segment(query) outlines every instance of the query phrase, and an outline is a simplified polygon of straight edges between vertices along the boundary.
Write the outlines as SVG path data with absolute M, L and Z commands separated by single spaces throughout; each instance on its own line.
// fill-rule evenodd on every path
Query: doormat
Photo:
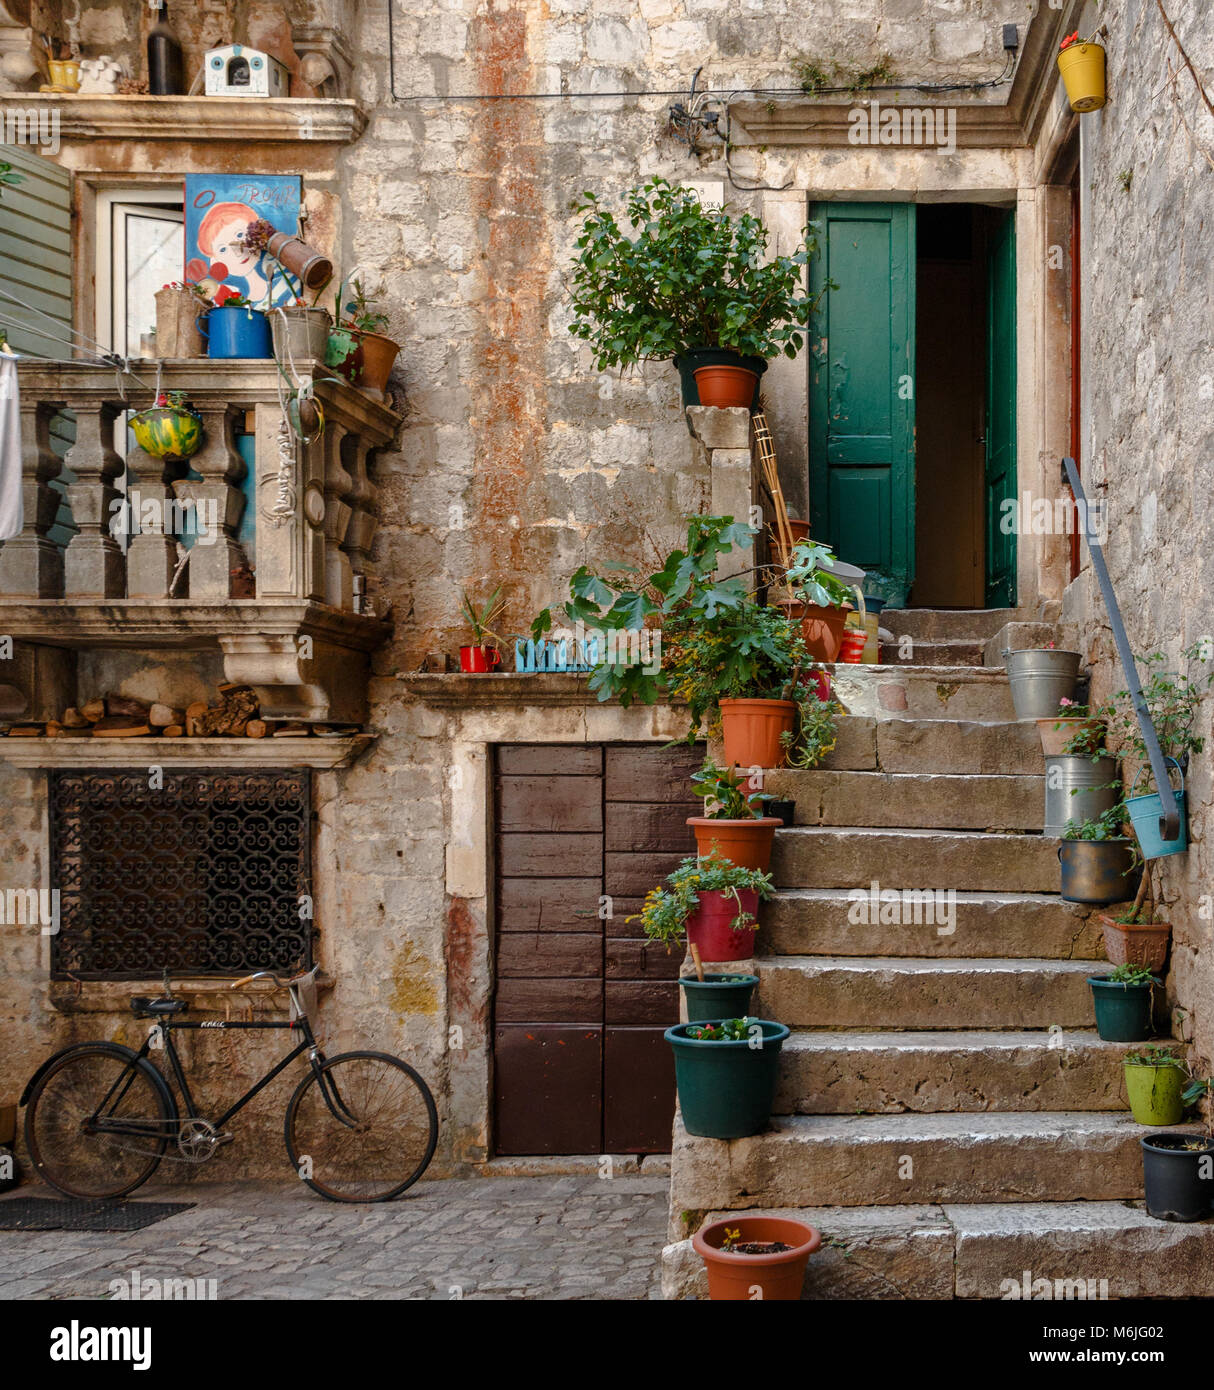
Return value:
M 60 1199 L 18 1197 L 0 1201 L 0 1230 L 99 1232 L 122 1232 L 137 1231 L 191 1208 L 196 1203 L 156 1203 L 150 1202 Z

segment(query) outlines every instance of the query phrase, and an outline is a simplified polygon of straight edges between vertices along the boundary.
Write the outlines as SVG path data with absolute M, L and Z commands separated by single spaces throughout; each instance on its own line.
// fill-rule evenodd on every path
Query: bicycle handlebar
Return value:
M 234 982 L 228 988 L 233 989 L 240 988 L 260 978 L 272 978 L 279 988 L 287 988 L 291 982 L 270 971 L 259 971 Z

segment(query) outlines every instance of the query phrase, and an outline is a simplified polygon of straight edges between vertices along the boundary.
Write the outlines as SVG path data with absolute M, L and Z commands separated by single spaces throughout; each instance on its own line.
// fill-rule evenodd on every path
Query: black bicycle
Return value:
M 233 990 L 267 977 L 290 994 L 290 1018 L 270 1021 L 184 1021 L 187 1002 L 175 996 L 166 969 L 162 998 L 132 997 L 132 1014 L 157 1022 L 139 1051 L 107 1040 L 74 1044 L 47 1059 L 30 1080 L 20 1100 L 26 1106 L 25 1139 L 40 1177 L 70 1198 L 121 1198 L 149 1180 L 173 1144 L 180 1162 L 203 1164 L 234 1137 L 224 1127 L 256 1095 L 305 1051 L 310 1069 L 286 1105 L 284 1132 L 288 1158 L 303 1181 L 324 1197 L 341 1202 L 380 1202 L 397 1197 L 421 1177 L 434 1155 L 438 1133 L 437 1109 L 424 1079 L 402 1059 L 380 1052 L 350 1051 L 327 1059 L 316 1042 L 310 1017 L 315 1005 L 315 969 L 287 980 L 266 970 L 233 982 Z M 298 1045 L 216 1120 L 199 1114 L 172 1038 L 175 1030 L 289 1030 L 301 1036 Z M 181 1110 L 167 1080 L 148 1055 L 162 1046 L 182 1101 Z

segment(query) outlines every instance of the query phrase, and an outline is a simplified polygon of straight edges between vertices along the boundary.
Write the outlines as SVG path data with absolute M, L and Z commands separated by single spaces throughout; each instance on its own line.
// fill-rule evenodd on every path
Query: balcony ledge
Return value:
M 325 770 L 348 767 L 377 739 L 375 735 L 366 733 L 332 738 L 309 736 L 253 739 L 232 737 L 178 738 L 141 737 L 124 739 L 82 737 L 7 737 L 0 741 L 0 759 L 11 766 L 27 770 L 67 768 L 101 770 L 149 766 L 204 769 L 214 771 L 271 768 L 307 768 Z

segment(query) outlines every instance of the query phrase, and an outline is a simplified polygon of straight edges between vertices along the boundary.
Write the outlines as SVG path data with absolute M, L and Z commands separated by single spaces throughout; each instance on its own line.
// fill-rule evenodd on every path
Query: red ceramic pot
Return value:
M 460 667 L 463 673 L 489 673 L 496 670 L 501 664 L 501 654 L 499 650 L 491 647 L 460 646 Z
M 699 892 L 697 908 L 688 917 L 686 927 L 688 942 L 696 946 L 702 961 L 721 962 L 748 959 L 754 955 L 755 927 L 733 930 L 729 925 L 740 910 L 756 916 L 759 896 L 755 890 L 740 890 L 736 896 L 715 890 Z

